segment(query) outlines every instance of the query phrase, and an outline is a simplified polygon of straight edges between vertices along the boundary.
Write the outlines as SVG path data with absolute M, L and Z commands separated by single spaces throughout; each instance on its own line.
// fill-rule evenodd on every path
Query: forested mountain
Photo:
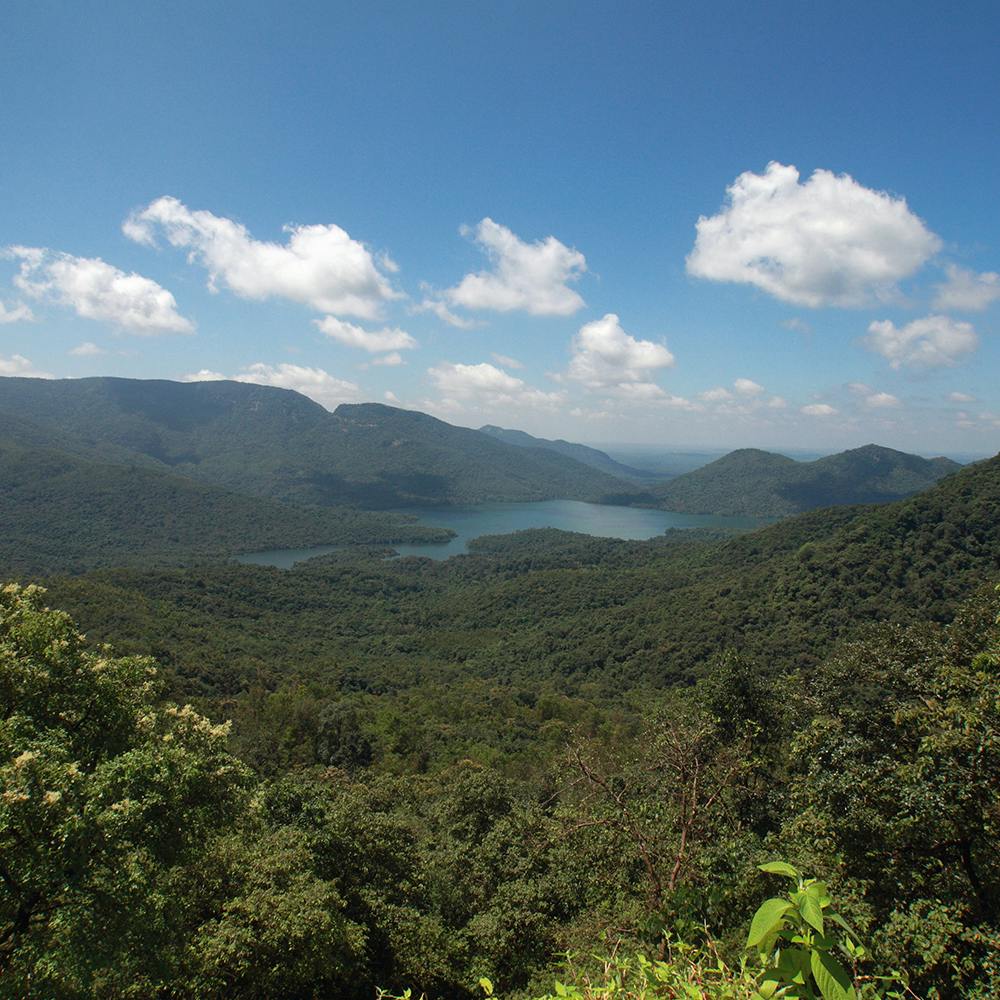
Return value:
M 890 502 L 916 493 L 961 467 L 958 463 L 943 457 L 928 459 L 871 444 L 810 462 L 799 462 L 781 455 L 754 449 L 737 450 L 707 465 L 648 490 L 659 508 L 680 512 L 770 517 L 785 516 L 825 506 Z
M 553 979 L 636 978 L 645 966 L 621 963 L 635 951 L 663 958 L 645 998 L 685 995 L 751 1000 L 766 968 L 752 949 L 741 972 L 749 917 L 762 898 L 785 890 L 756 866 L 782 858 L 819 880 L 816 899 L 832 898 L 875 956 L 835 947 L 865 998 L 873 976 L 903 969 L 914 995 L 984 999 L 997 994 L 1000 637 L 993 586 L 1000 576 L 1000 457 L 964 468 L 914 498 L 886 505 L 820 509 L 732 539 L 681 532 L 646 542 L 621 542 L 548 531 L 482 539 L 471 554 L 440 563 L 338 552 L 290 570 L 223 565 L 145 572 L 123 569 L 51 580 L 49 594 L 0 588 L 0 767 L 4 790 L 0 847 L 15 876 L 0 883 L 0 919 L 8 994 L 61 996 L 370 997 L 376 986 L 472 1000 L 484 975 L 508 998 L 538 997 Z M 197 709 L 163 702 L 147 659 L 111 658 L 105 639 L 121 654 L 154 653 L 168 697 L 195 701 Z M 89 641 L 44 603 L 71 608 Z M 568 950 L 583 964 L 566 973 L 557 964 Z
M 400 515 L 342 508 L 294 506 L 259 497 L 248 497 L 213 485 L 139 465 L 116 465 L 82 459 L 59 450 L 14 444 L 9 437 L 0 437 L 0 576 L 80 571 L 101 566 L 146 566 L 190 563 L 200 559 L 219 558 L 254 550 L 329 544 L 383 544 L 448 537 L 446 532 L 417 525 Z M 18 433 L 18 441 L 41 440 Z
M 330 684 L 398 691 L 410 678 L 501 677 L 521 685 L 555 684 L 568 693 L 594 686 L 607 694 L 644 685 L 667 686 L 698 675 L 717 651 L 732 646 L 788 669 L 813 664 L 839 640 L 871 620 L 947 619 L 960 599 L 1000 578 L 1000 457 L 968 467 L 909 500 L 881 506 L 833 508 L 807 513 L 736 538 L 704 539 L 696 532 L 678 532 L 646 542 L 628 542 L 546 531 L 485 538 L 473 544 L 471 554 L 439 563 L 417 557 L 388 562 L 335 555 L 309 561 L 290 572 L 257 567 L 200 567 L 197 574 L 119 570 L 50 584 L 60 603 L 88 622 L 92 633 L 140 650 L 153 643 L 184 676 L 204 678 L 209 690 L 233 693 L 259 672 L 289 678 L 285 662 L 326 673 Z
M 506 443 L 525 448 L 539 448 L 565 455 L 610 475 L 625 479 L 660 481 L 668 477 L 624 465 L 598 449 L 560 439 L 552 440 L 539 438 L 519 430 L 502 428 L 495 425 L 485 425 L 479 428 L 480 431 Z
M 234 382 L 183 383 L 107 378 L 64 380 L 1 378 L 0 383 L 0 420 L 15 418 L 58 435 L 64 451 L 76 445 L 81 456 L 119 462 L 127 455 L 135 464 L 171 471 L 243 493 L 300 503 L 333 505 L 354 504 L 378 509 L 415 503 L 479 502 L 488 500 L 591 499 L 623 491 L 623 482 L 562 455 L 521 450 L 472 430 L 455 427 L 427 415 L 374 404 L 343 405 L 333 413 L 293 391 Z

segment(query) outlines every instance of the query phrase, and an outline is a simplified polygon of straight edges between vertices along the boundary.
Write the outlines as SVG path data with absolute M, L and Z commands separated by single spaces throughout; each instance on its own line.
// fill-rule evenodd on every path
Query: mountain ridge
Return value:
M 605 452 L 589 446 L 561 439 L 550 439 L 540 438 L 520 430 L 500 427 L 496 425 L 486 424 L 479 428 L 480 432 L 518 447 L 542 449 L 565 455 L 607 473 L 627 480 L 631 479 L 639 482 L 650 481 L 661 481 L 669 477 L 649 472 L 620 463 Z
M 756 449 L 738 449 L 705 466 L 649 489 L 654 505 L 662 509 L 688 513 L 770 517 L 783 517 L 827 506 L 890 502 L 914 495 L 962 467 L 946 457 L 927 459 L 873 443 L 808 462 L 800 462 L 779 454 Z
M 239 492 L 291 503 L 383 509 L 420 504 L 476 503 L 496 500 L 597 499 L 632 486 L 563 455 L 535 454 L 423 414 L 373 403 L 343 404 L 333 413 L 293 390 L 229 381 L 183 383 L 170 381 L 109 378 L 54 380 L 0 377 L 0 413 L 58 433 L 73 427 L 69 440 L 88 459 L 135 462 L 149 468 L 172 471 Z

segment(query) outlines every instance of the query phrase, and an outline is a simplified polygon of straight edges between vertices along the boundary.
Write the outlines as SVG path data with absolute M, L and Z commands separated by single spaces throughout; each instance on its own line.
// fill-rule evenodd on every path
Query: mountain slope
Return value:
M 286 683 L 296 670 L 311 679 L 322 674 L 353 691 L 395 689 L 409 677 L 450 686 L 474 677 L 538 689 L 550 683 L 565 693 L 599 690 L 616 699 L 632 686 L 684 684 L 727 648 L 744 653 L 769 672 L 813 665 L 838 641 L 880 621 L 949 621 L 961 600 L 1000 581 L 1000 457 L 967 467 L 911 499 L 873 507 L 836 507 L 813 511 L 726 541 L 700 541 L 688 531 L 646 542 L 593 538 L 549 530 L 487 539 L 473 553 L 443 562 L 314 560 L 286 573 L 253 566 L 215 566 L 193 573 L 120 570 L 54 582 L 52 599 L 87 620 L 94 635 L 131 649 L 162 648 L 182 673 L 213 685 L 248 685 L 264 664 Z
M 784 456 L 753 449 L 737 450 L 703 467 L 649 490 L 659 508 L 683 512 L 772 517 L 786 516 L 825 506 L 888 502 L 904 498 L 925 489 L 961 466 L 946 458 L 927 459 L 875 445 L 868 445 L 810 462 L 798 462 Z
M 0 418 L 22 419 L 47 430 L 63 433 L 72 427 L 72 440 L 62 446 L 89 459 L 98 456 L 120 464 L 125 454 L 137 465 L 181 474 L 240 492 L 292 502 L 329 505 L 348 504 L 382 508 L 418 503 L 480 502 L 489 500 L 592 499 L 623 491 L 624 483 L 562 455 L 532 453 L 419 413 L 372 404 L 340 407 L 333 413 L 293 391 L 233 382 L 183 383 L 104 378 L 59 381 L 3 377 L 0 381 Z
M 90 462 L 57 450 L 37 447 L 39 436 L 31 447 L 23 447 L 4 434 L 0 439 L 0 576 L 49 572 L 77 572 L 95 567 L 121 565 L 169 565 L 263 549 L 346 543 L 384 544 L 440 536 L 443 532 L 409 523 L 399 515 L 368 513 L 347 509 L 294 507 L 271 500 L 243 496 L 221 488 L 150 469 Z
M 539 438 L 519 430 L 502 428 L 495 425 L 485 425 L 479 428 L 480 432 L 512 445 L 525 448 L 537 448 L 565 455 L 610 475 L 626 479 L 659 481 L 668 477 L 648 472 L 619 463 L 604 452 L 588 446 L 559 439 L 553 440 Z

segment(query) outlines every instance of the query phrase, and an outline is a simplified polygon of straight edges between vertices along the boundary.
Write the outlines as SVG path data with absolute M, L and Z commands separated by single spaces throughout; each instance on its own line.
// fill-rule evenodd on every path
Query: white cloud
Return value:
M 623 382 L 615 384 L 608 384 L 602 387 L 602 391 L 611 396 L 633 401 L 648 401 L 659 400 L 668 398 L 667 393 L 657 384 L 650 382 Z
M 536 316 L 569 316 L 585 305 L 581 296 L 567 284 L 576 280 L 586 271 L 586 260 L 582 253 L 565 245 L 553 236 L 531 243 L 524 242 L 510 230 L 488 218 L 484 218 L 473 231 L 463 228 L 463 234 L 471 235 L 492 261 L 493 269 L 466 275 L 457 286 L 446 290 L 443 294 L 449 304 L 473 310 L 524 311 Z
M 399 399 L 394 392 L 387 390 L 383 393 L 383 398 L 388 402 L 394 404 L 399 404 L 400 400 Z
M 878 391 L 865 383 L 859 382 L 852 382 L 847 384 L 847 388 L 853 395 L 858 396 L 867 407 L 876 409 L 897 407 L 902 404 L 897 397 L 889 393 Z
M 595 411 L 576 407 L 569 411 L 570 416 L 578 419 L 593 420 L 605 420 L 611 418 L 612 414 L 606 410 Z
M 335 340 L 348 346 L 362 349 L 371 353 L 404 350 L 415 348 L 418 344 L 413 337 L 399 328 L 386 328 L 372 331 L 327 315 L 324 319 L 314 321 L 315 325 L 325 334 Z
M 979 339 L 970 323 L 956 321 L 944 315 L 932 315 L 909 323 L 899 329 L 889 320 L 870 323 L 868 336 L 863 340 L 868 349 L 885 357 L 894 369 L 904 366 L 923 367 L 953 366 L 964 355 L 976 351 Z
M 756 396 L 764 392 L 764 387 L 758 383 L 747 378 L 737 378 L 733 384 L 735 392 L 740 396 L 749 397 Z
M 976 273 L 950 264 L 946 268 L 947 282 L 935 285 L 936 295 L 932 307 L 937 310 L 981 311 L 1000 298 L 1000 274 L 993 272 Z
M 801 411 L 804 415 L 822 417 L 834 415 L 838 412 L 835 408 L 828 404 L 820 403 L 818 404 L 811 404 L 801 407 Z
M 273 365 L 258 362 L 245 367 L 236 374 L 228 376 L 206 369 L 181 377 L 187 382 L 227 380 L 290 389 L 305 395 L 331 411 L 342 402 L 351 402 L 359 399 L 362 390 L 356 384 L 336 378 L 323 369 L 295 365 L 288 363 Z
M 940 240 L 910 211 L 904 199 L 863 187 L 850 177 L 819 169 L 802 185 L 797 168 L 771 162 L 763 174 L 742 173 L 727 190 L 728 202 L 718 215 L 698 218 L 696 243 L 686 262 L 689 274 L 712 280 L 751 284 L 784 301 L 810 307 L 832 306 L 851 307 L 895 297 L 897 282 L 918 270 L 940 247 Z
M 19 354 L 14 354 L 7 358 L 0 356 L 0 376 L 11 376 L 41 378 L 50 379 L 55 377 L 49 373 L 36 369 L 30 360 Z
M 782 397 L 774 394 L 768 401 L 767 406 L 772 409 L 783 409 L 787 408 L 787 401 Z
M 869 407 L 875 409 L 900 407 L 901 401 L 895 396 L 886 392 L 874 392 L 865 398 L 865 404 Z
M 721 386 L 717 386 L 699 393 L 697 398 L 707 403 L 728 404 L 738 398 L 744 402 L 754 400 L 766 391 L 762 385 L 748 378 L 741 377 L 734 380 L 731 389 Z M 776 400 L 781 397 L 771 397 Z
M 381 356 L 372 360 L 371 364 L 375 366 L 383 366 L 392 367 L 404 365 L 405 362 L 401 354 L 397 352 L 391 352 L 391 353 Z
M 516 359 L 505 355 L 493 352 L 491 356 L 498 364 L 506 368 L 511 368 L 516 370 L 524 368 L 523 363 Z
M 166 332 L 192 333 L 195 324 L 178 313 L 174 296 L 156 282 L 134 272 L 127 273 L 98 258 L 85 258 L 41 248 L 10 246 L 5 253 L 20 261 L 20 270 L 13 283 L 24 293 L 40 301 L 47 301 L 74 310 L 80 317 L 108 323 L 135 334 L 150 335 Z
M 706 402 L 723 402 L 733 399 L 733 394 L 723 386 L 719 386 L 699 393 L 699 398 Z
M 0 300 L 0 325 L 12 324 L 18 322 L 26 322 L 33 321 L 35 318 L 31 309 L 23 303 L 18 303 L 12 307 L 9 307 Z
M 209 272 L 209 288 L 215 291 L 220 283 L 242 298 L 259 301 L 277 296 L 304 304 L 320 312 L 351 315 L 365 319 L 378 319 L 385 302 L 401 297 L 381 270 L 370 250 L 336 225 L 285 226 L 288 239 L 284 244 L 253 239 L 244 225 L 204 210 L 193 211 L 174 197 L 161 197 L 130 216 L 122 226 L 125 235 L 136 242 L 155 246 L 157 233 L 162 231 L 171 246 L 188 249 L 191 262 L 199 262 Z M 391 272 L 395 269 L 381 257 L 382 268 Z
M 426 298 L 418 305 L 413 307 L 412 311 L 416 313 L 430 312 L 435 315 L 442 321 L 454 327 L 461 329 L 471 329 L 479 325 L 476 321 L 459 316 L 449 309 L 446 303 L 438 299 Z
M 594 389 L 631 383 L 649 383 L 651 374 L 660 369 L 671 367 L 675 362 L 674 356 L 664 345 L 645 340 L 638 340 L 624 331 L 616 314 L 608 313 L 603 318 L 581 326 L 572 344 L 572 354 L 566 377 Z
M 80 357 L 89 357 L 102 355 L 107 353 L 96 344 L 89 341 L 85 341 L 68 351 L 70 355 Z
M 547 393 L 529 386 L 522 380 L 488 363 L 472 365 L 443 362 L 436 367 L 428 369 L 428 374 L 445 398 L 437 405 L 454 409 L 458 404 L 472 402 L 485 405 L 519 405 L 553 407 L 564 400 L 563 393 Z
M 976 397 L 970 394 L 956 391 L 957 392 L 951 392 L 947 397 L 950 402 L 965 404 L 971 403 L 976 401 Z

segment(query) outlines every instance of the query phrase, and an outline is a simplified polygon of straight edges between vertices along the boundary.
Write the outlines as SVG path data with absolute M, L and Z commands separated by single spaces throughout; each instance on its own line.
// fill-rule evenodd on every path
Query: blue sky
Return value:
M 0 374 L 234 377 L 298 388 L 322 402 L 373 400 L 418 408 L 470 427 L 489 422 L 577 440 L 716 447 L 841 448 L 873 441 L 920 452 L 994 453 L 1000 439 L 1000 61 L 996 57 L 1000 10 L 995 4 L 609 3 L 64 3 L 12 0 L 0 16 Z

